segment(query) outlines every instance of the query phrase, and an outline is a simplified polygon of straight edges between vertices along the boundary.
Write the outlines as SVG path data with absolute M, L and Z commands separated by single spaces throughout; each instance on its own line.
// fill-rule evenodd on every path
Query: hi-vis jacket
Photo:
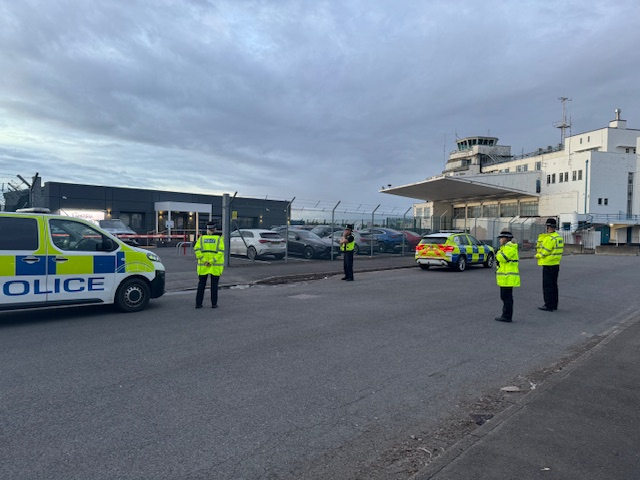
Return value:
M 516 243 L 510 241 L 500 247 L 496 255 L 497 270 L 496 273 L 497 284 L 502 287 L 520 287 L 520 278 L 518 262 L 519 262 L 518 253 L 518 247 Z
M 353 235 L 346 236 L 346 240 L 348 240 L 348 242 L 344 244 L 340 244 L 340 251 L 345 252 L 353 251 L 354 249 L 355 244 L 354 237 Z M 349 239 L 350 238 L 353 240 L 349 241 Z
M 141 310 L 148 304 L 149 300 L 163 295 L 165 287 L 165 269 L 158 256 L 150 251 L 128 245 L 89 222 L 79 219 L 37 212 L 20 212 L 16 213 L 0 213 L 0 306 L 0 310 L 32 308 L 80 304 L 115 303 L 119 309 L 129 312 Z
M 540 266 L 551 266 L 560 264 L 564 247 L 564 241 L 562 236 L 556 232 L 540 234 L 537 241 L 537 252 L 536 257 Z
M 197 272 L 199 276 L 204 275 L 211 274 L 215 276 L 221 276 L 224 269 L 224 243 L 222 235 L 202 235 L 195 243 L 194 250 L 197 260 Z

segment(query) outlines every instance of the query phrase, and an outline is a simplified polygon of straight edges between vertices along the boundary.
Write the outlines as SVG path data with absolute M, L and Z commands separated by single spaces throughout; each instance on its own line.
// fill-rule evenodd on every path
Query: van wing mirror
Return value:
M 117 247 L 113 240 L 112 240 L 108 238 L 103 238 L 103 240 L 98 250 L 108 252 L 110 252 L 116 249 Z

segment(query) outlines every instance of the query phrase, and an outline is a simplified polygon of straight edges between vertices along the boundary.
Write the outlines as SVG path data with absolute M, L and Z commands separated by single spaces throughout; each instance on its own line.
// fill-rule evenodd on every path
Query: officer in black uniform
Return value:
M 340 248 L 343 258 L 344 276 L 341 280 L 354 281 L 353 268 L 354 242 L 353 229 L 353 224 L 347 224 L 342 237 L 340 240 Z

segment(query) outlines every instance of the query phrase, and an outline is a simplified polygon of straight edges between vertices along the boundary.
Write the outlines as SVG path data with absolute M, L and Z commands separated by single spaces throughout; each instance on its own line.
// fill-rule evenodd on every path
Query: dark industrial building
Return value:
M 45 207 L 50 209 L 52 213 L 59 213 L 68 215 L 72 212 L 85 211 L 103 212 L 105 219 L 120 219 L 138 234 L 156 234 L 189 235 L 204 231 L 206 222 L 211 219 L 221 219 L 223 196 L 141 189 L 54 182 L 47 182 L 40 187 L 40 178 L 35 178 L 31 188 L 21 191 L 5 193 L 5 210 L 12 211 L 27 207 Z M 231 229 L 242 228 L 269 228 L 273 225 L 282 225 L 287 223 L 289 202 L 284 201 L 236 197 L 231 200 Z

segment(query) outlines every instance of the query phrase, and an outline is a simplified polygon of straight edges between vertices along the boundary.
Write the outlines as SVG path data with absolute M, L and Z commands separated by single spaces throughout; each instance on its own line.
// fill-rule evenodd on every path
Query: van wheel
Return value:
M 467 265 L 467 259 L 465 255 L 464 254 L 460 254 L 457 261 L 455 266 L 455 270 L 462 272 L 466 269 Z
M 428 270 L 430 266 L 429 264 L 419 264 L 420 268 L 423 270 Z
M 123 282 L 118 289 L 115 298 L 115 303 L 118 309 L 124 312 L 135 312 L 143 310 L 149 302 L 150 298 L 150 289 L 146 281 L 137 278 L 135 279 L 130 279 Z

